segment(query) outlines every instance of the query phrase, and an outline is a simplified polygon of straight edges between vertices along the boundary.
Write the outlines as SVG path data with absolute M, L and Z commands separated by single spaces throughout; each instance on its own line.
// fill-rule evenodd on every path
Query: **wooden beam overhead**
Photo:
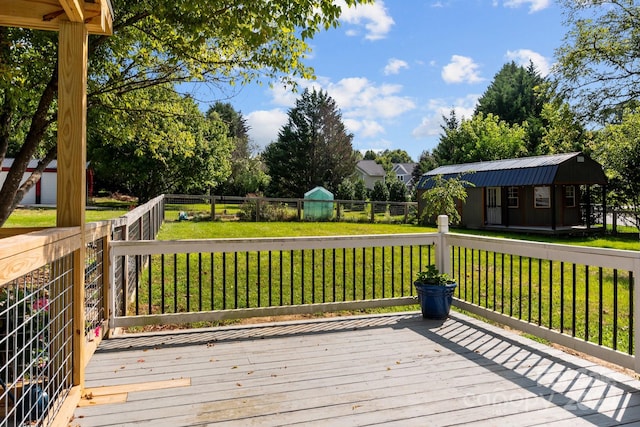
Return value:
M 2 0 L 0 4 L 0 25 L 45 30 L 59 31 L 61 22 L 85 22 L 86 27 L 89 34 L 103 34 L 108 35 L 112 34 L 112 23 L 113 15 L 110 0 L 95 0 L 91 2 L 83 0 Z
M 66 13 L 68 19 L 73 22 L 83 22 L 85 18 L 84 17 L 84 0 L 59 0 L 60 4 Z

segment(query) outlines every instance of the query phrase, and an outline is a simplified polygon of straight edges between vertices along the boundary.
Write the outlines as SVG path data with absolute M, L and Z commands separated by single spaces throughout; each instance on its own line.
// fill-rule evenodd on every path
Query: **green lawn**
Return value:
M 16 209 L 11 215 L 3 226 L 7 228 L 14 227 L 55 227 L 56 223 L 56 210 L 49 208 L 31 208 L 27 209 Z M 110 209 L 91 209 L 86 211 L 86 222 L 92 222 L 116 218 L 127 213 L 128 209 L 123 208 L 117 209 Z

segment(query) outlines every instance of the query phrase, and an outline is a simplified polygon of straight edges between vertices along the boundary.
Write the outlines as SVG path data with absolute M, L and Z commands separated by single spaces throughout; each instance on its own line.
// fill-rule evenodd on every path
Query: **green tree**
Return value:
M 413 161 L 410 156 L 405 150 L 399 149 L 389 150 L 387 149 L 378 155 L 379 159 L 381 157 L 388 159 L 390 163 L 412 163 Z
M 636 107 L 640 89 L 640 70 L 637 66 L 637 59 L 640 55 L 639 33 L 640 29 L 640 6 L 637 1 L 623 0 L 585 0 L 581 1 L 561 0 L 560 3 L 564 9 L 565 25 L 569 29 L 560 48 L 556 50 L 557 62 L 555 68 L 560 93 L 564 94 L 577 105 L 582 116 L 601 123 L 607 123 L 613 117 L 619 117 L 624 107 Z
M 355 186 L 353 182 L 349 179 L 345 178 L 339 185 L 336 192 L 336 198 L 340 200 L 354 200 L 355 194 Z
M 442 117 L 444 124 L 440 126 L 443 132 L 441 133 L 439 142 L 433 151 L 433 156 L 437 165 L 444 165 L 455 164 L 455 159 L 461 157 L 457 154 L 458 148 L 458 135 L 460 124 L 460 122 L 456 115 L 455 110 L 451 109 L 448 117 L 443 115 Z
M 367 150 L 364 155 L 363 160 L 376 160 L 378 157 L 378 155 L 372 150 Z
M 356 180 L 354 184 L 354 200 L 366 201 L 368 198 L 368 193 L 364 180 L 360 178 L 360 179 Z
M 636 226 L 640 229 L 640 169 L 637 165 L 640 165 L 640 109 L 628 110 L 624 115 L 620 123 L 607 125 L 603 130 L 599 132 L 595 146 L 594 157 L 602 164 L 609 181 L 609 191 L 608 200 L 615 206 L 630 209 L 634 212 Z
M 580 151 L 585 152 L 589 152 L 589 146 L 592 139 L 592 132 L 588 131 L 569 104 L 558 99 L 544 105 L 541 115 L 546 124 L 542 134 L 541 143 L 539 147 L 539 152 L 546 154 L 551 154 L 573 152 Z
M 376 181 L 372 190 L 370 197 L 371 201 L 389 201 L 389 191 L 385 183 L 381 181 Z
M 389 179 L 386 183 L 388 190 L 388 200 L 395 202 L 405 202 L 409 199 L 406 185 L 398 179 L 396 178 L 394 179 Z
M 434 155 L 427 150 L 424 150 L 421 154 L 417 164 L 413 171 L 412 176 L 414 184 L 417 184 L 419 180 L 423 174 L 432 170 L 439 166 L 438 165 L 434 156 Z
M 422 194 L 422 198 L 424 201 L 424 208 L 421 214 L 420 219 L 421 223 L 425 225 L 433 223 L 438 215 L 448 215 L 450 224 L 458 224 L 461 218 L 457 208 L 457 202 L 466 203 L 467 193 L 466 187 L 473 186 L 473 184 L 458 177 L 454 178 L 444 179 L 440 174 L 432 177 L 434 185 Z
M 510 125 L 522 125 L 526 122 L 527 142 L 527 152 L 534 154 L 541 154 L 538 149 L 541 143 L 544 124 L 541 114 L 543 107 L 549 98 L 546 81 L 535 68 L 532 63 L 526 68 L 512 62 L 504 65 L 496 75 L 484 94 L 480 97 L 474 115 L 483 114 L 486 118 L 490 113 Z
M 458 128 L 454 130 L 447 129 L 444 137 L 448 146 L 454 149 L 446 154 L 452 157 L 445 159 L 444 164 L 454 164 L 503 159 L 507 158 L 522 157 L 528 153 L 525 145 L 526 129 L 516 124 L 511 126 L 494 115 L 489 113 L 485 118 L 484 113 L 478 113 L 468 120 L 462 120 Z M 444 152 L 438 145 L 433 152 L 439 153 Z
M 170 90 L 164 90 L 163 86 L 155 86 L 136 92 L 137 108 L 118 111 L 112 133 L 95 132 L 96 128 L 91 129 L 88 136 L 88 151 L 97 180 L 108 187 L 137 196 L 142 203 L 162 193 L 199 191 L 215 184 L 226 178 L 230 170 L 229 157 L 232 146 L 227 137 L 227 127 L 220 119 L 206 120 L 191 97 L 182 97 Z M 97 107 L 90 111 L 89 122 L 114 119 L 114 113 Z M 153 116 L 138 112 L 150 109 L 171 108 L 165 113 L 173 119 L 163 121 L 155 120 Z M 165 141 L 176 141 L 170 145 Z M 133 96 L 129 93 L 122 96 Z M 101 129 L 110 129 L 105 126 Z
M 290 110 L 288 122 L 281 129 L 277 140 L 266 147 L 263 156 L 271 178 L 267 193 L 272 196 L 291 197 L 301 197 L 308 190 L 316 186 L 323 186 L 334 194 L 342 180 L 353 175 L 356 163 L 352 143 L 353 135 L 347 132 L 335 102 L 326 92 L 306 89 L 296 102 L 296 106 Z
M 228 178 L 215 187 L 215 193 L 221 195 L 234 195 L 243 196 L 249 193 L 257 193 L 265 190 L 269 182 L 269 177 L 266 172 L 266 166 L 262 163 L 261 156 L 256 154 L 256 146 L 250 143 L 248 132 L 249 128 L 241 112 L 236 111 L 230 103 L 217 102 L 208 109 L 207 115 L 209 119 L 218 117 L 227 125 L 228 131 L 227 136 L 233 144 L 233 150 L 231 154 L 231 172 Z
M 178 2 L 166 0 L 132 1 L 112 0 L 114 11 L 113 36 L 90 36 L 88 48 L 90 73 L 87 85 L 88 114 L 99 105 L 105 115 L 124 109 L 137 109 L 137 97 L 124 95 L 158 85 L 174 92 L 178 83 L 194 82 L 211 83 L 202 87 L 218 87 L 232 83 L 244 83 L 255 80 L 280 80 L 292 87 L 299 78 L 313 78 L 313 70 L 303 62 L 310 51 L 308 41 L 320 31 L 338 25 L 341 7 L 331 0 L 229 2 L 220 0 L 202 1 L 187 0 Z M 0 35 L 0 161 L 10 153 L 15 159 L 0 191 L 0 226 L 4 223 L 11 212 L 37 180 L 46 166 L 56 155 L 56 101 L 58 78 L 56 61 L 52 61 L 50 53 L 56 51 L 58 42 L 56 33 L 1 27 Z M 88 132 L 111 134 L 129 133 L 114 120 L 88 121 Z M 30 179 L 21 185 L 28 162 L 35 156 L 43 159 Z M 137 112 L 153 116 L 157 120 L 171 120 L 165 107 Z M 371 0 L 346 0 L 347 7 Z M 165 141 L 169 145 L 181 141 Z

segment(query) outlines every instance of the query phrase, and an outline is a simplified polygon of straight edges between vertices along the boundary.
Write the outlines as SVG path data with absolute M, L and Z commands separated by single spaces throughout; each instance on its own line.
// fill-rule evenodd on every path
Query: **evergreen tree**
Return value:
M 335 102 L 326 92 L 307 89 L 296 102 L 296 106 L 289 111 L 289 120 L 280 131 L 277 140 L 266 147 L 263 157 L 268 169 L 271 180 L 266 193 L 271 196 L 288 197 L 302 197 L 305 192 L 317 186 L 322 186 L 335 193 L 343 179 L 354 174 L 356 161 L 352 146 L 353 135 L 347 132 Z
M 487 115 L 492 114 L 510 125 L 524 126 L 526 122 L 527 138 L 527 153 L 538 154 L 542 139 L 544 124 L 542 117 L 542 110 L 549 97 L 545 90 L 546 80 L 541 76 L 531 62 L 527 68 L 517 65 L 513 62 L 505 64 L 495 76 L 492 82 L 479 100 L 474 115 L 481 114 Z

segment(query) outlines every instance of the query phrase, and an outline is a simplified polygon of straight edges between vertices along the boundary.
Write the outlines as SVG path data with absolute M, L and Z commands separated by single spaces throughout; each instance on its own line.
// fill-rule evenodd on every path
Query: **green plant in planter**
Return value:
M 427 265 L 424 270 L 422 270 L 417 273 L 415 282 L 419 283 L 444 286 L 455 282 L 449 278 L 449 276 L 445 273 L 439 273 L 439 271 L 435 265 Z
M 439 272 L 436 266 L 432 265 L 427 265 L 425 269 L 417 273 L 414 285 L 417 291 L 423 317 L 430 319 L 444 319 L 448 317 L 453 298 L 453 293 L 457 285 L 454 281 L 449 278 L 447 274 Z

